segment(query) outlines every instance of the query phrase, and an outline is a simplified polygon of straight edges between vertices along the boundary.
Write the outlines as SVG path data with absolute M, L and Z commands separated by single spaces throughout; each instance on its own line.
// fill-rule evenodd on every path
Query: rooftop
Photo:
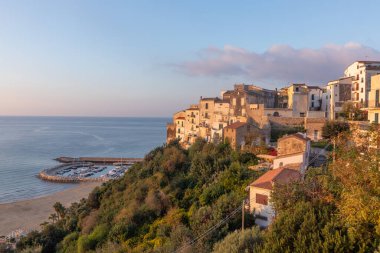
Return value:
M 283 167 L 283 168 L 276 169 L 268 171 L 256 180 L 249 185 L 252 186 L 269 190 L 273 190 L 273 184 L 276 183 L 284 184 L 293 181 L 300 179 L 300 173 L 296 170 Z
M 217 97 L 209 98 L 204 98 L 202 96 L 200 100 L 203 101 L 221 101 L 221 99 Z
M 278 139 L 278 142 L 289 138 L 296 138 L 306 142 L 306 141 L 310 141 L 310 138 L 307 137 L 301 133 L 295 133 L 297 134 L 286 135 Z
M 234 123 L 229 125 L 224 128 L 232 129 L 236 129 L 241 127 L 247 124 L 244 122 L 236 122 Z

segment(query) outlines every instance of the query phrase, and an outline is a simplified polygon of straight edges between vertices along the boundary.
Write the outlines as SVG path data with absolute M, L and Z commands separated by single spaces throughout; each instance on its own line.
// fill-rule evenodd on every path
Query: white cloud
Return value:
M 253 82 L 267 81 L 286 82 L 294 82 L 325 83 L 330 80 L 336 79 L 342 76 L 344 70 L 348 65 L 357 60 L 380 60 L 380 52 L 375 49 L 354 42 L 350 42 L 344 45 L 329 44 L 317 49 L 304 48 L 300 49 L 296 49 L 288 45 L 275 45 L 262 53 L 256 53 L 242 48 L 226 45 L 223 49 L 211 47 L 201 50 L 198 54 L 198 59 L 191 61 L 187 61 L 174 65 L 178 70 L 192 76 L 213 76 L 224 77 L 228 76 L 249 78 Z

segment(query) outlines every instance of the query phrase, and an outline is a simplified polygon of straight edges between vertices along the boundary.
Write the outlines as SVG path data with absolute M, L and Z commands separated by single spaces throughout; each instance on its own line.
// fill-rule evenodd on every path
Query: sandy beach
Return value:
M 93 182 L 89 183 L 81 183 L 72 188 L 46 196 L 34 199 L 19 201 L 11 203 L 0 204 L 0 235 L 5 235 L 15 230 L 20 228 L 25 230 L 40 229 L 40 224 L 48 220 L 49 215 L 54 212 L 53 206 L 55 202 L 59 201 L 66 207 L 70 205 L 70 204 L 88 196 L 92 189 L 101 184 L 100 182 Z

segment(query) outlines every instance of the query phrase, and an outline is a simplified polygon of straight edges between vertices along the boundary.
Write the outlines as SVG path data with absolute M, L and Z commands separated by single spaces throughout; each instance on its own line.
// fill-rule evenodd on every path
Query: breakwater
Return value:
M 143 158 L 121 158 L 101 157 L 81 157 L 77 158 L 67 157 L 59 157 L 55 159 L 55 160 L 62 163 L 84 162 L 89 162 L 97 164 L 109 164 L 118 163 L 127 165 L 131 165 L 135 163 L 143 161 Z
M 72 163 L 68 164 L 61 164 L 54 167 L 42 170 L 38 175 L 39 178 L 43 180 L 62 183 L 70 183 L 91 182 L 105 182 L 109 180 L 109 178 L 103 177 L 92 178 L 76 177 L 70 177 L 58 175 L 56 173 L 62 169 L 77 165 L 77 163 Z M 80 165 L 84 165 L 82 162 Z

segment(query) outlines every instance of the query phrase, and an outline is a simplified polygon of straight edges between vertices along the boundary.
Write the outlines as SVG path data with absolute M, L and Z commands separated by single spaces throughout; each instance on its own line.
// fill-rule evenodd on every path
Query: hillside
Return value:
M 247 213 L 245 217 L 245 225 L 247 229 L 241 232 L 241 213 L 239 208 L 246 197 L 245 186 L 261 175 L 246 168 L 258 161 L 254 155 L 232 151 L 228 144 L 207 144 L 199 140 L 188 150 L 184 150 L 176 143 L 157 148 L 147 154 L 143 162 L 132 167 L 122 179 L 107 183 L 95 189 L 87 199 L 66 209 L 57 204 L 56 209 L 59 220 L 45 225 L 43 231 L 32 233 L 18 243 L 18 251 L 29 252 L 108 252 L 281 252 L 372 252 L 378 248 L 380 237 L 380 175 L 377 162 L 378 154 L 373 151 L 368 151 L 368 156 L 360 156 L 361 149 L 346 144 L 349 140 L 342 137 L 337 154 L 337 160 L 326 168 L 314 168 L 309 170 L 303 182 L 275 187 L 273 194 L 273 204 L 277 213 L 277 217 L 269 229 L 261 231 L 253 225 L 253 217 Z

